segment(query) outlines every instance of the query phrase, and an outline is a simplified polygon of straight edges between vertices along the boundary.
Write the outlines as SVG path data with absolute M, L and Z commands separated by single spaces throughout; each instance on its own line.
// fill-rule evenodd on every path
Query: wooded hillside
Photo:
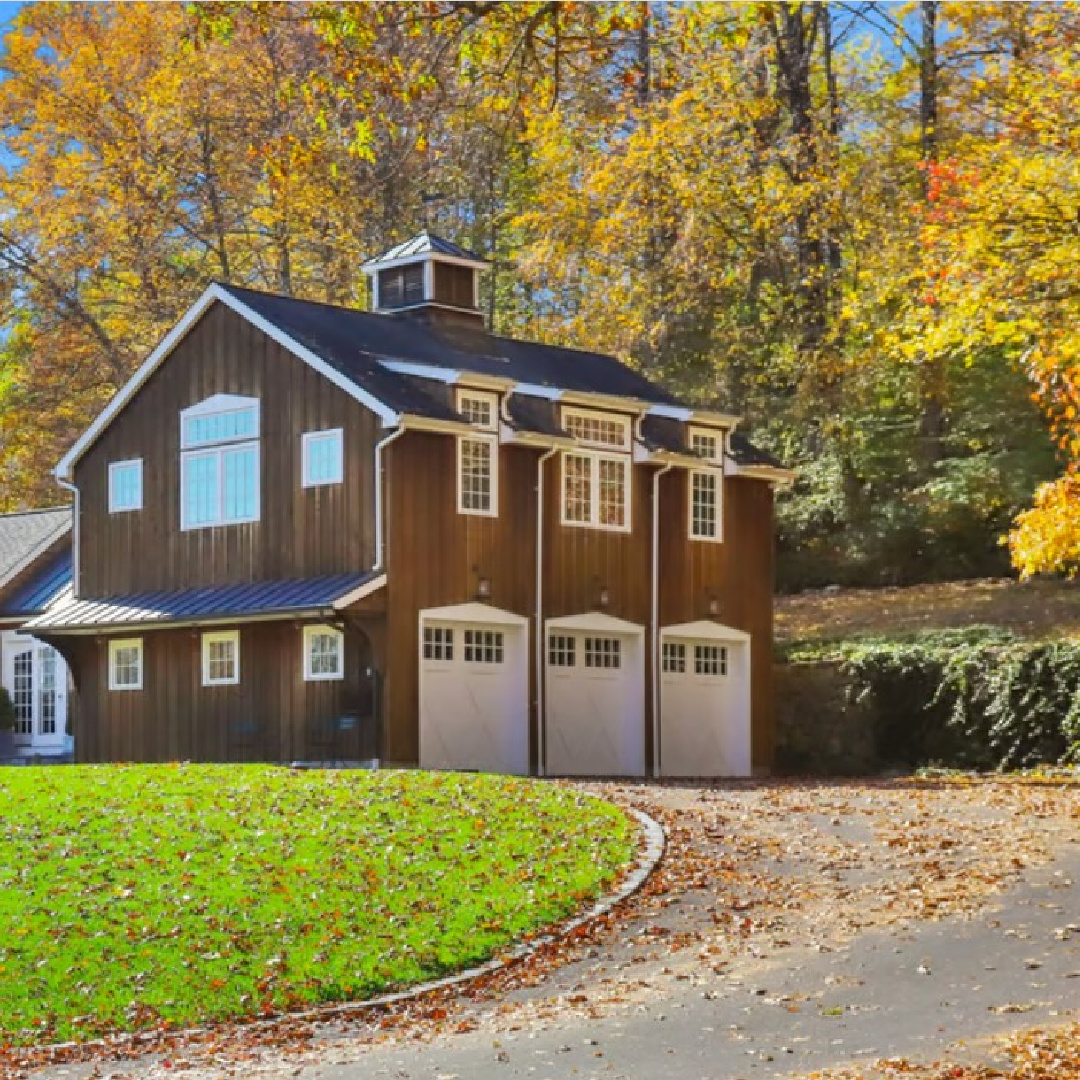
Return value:
M 37 4 L 22 8 L 0 58 L 0 322 L 0 509 L 61 501 L 49 471 L 65 448 L 211 278 L 338 303 L 366 304 L 360 262 L 424 224 L 495 259 L 483 302 L 498 332 L 612 351 L 699 403 L 741 413 L 754 437 L 799 470 L 800 482 L 780 504 L 781 585 L 902 582 L 1000 571 L 1009 559 L 999 540 L 1042 483 L 1062 474 L 1013 532 L 1012 556 L 1022 570 L 1080 566 L 1075 463 L 1080 454 L 1080 237 L 1080 7 L 1062 3 L 785 4 L 495 3 L 478 1 L 405 4 Z

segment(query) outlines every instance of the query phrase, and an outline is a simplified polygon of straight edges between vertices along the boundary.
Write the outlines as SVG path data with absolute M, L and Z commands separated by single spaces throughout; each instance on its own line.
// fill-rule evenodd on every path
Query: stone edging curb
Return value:
M 637 820 L 645 844 L 631 872 L 616 890 L 598 900 L 583 913 L 557 925 L 555 929 L 508 950 L 498 957 L 452 975 L 417 985 L 405 990 L 360 1001 L 323 1006 L 316 1009 L 287 1013 L 264 1019 L 235 1022 L 235 1026 L 253 1029 L 300 1021 L 316 1021 L 414 1000 L 434 991 L 454 987 L 513 965 L 600 917 L 637 892 L 649 878 L 663 856 L 666 844 L 666 835 L 661 825 L 650 816 L 635 808 L 625 806 L 621 808 Z M 210 1027 L 196 1027 L 165 1032 L 156 1031 L 125 1034 L 87 1041 L 25 1047 L 28 1054 L 86 1050 L 95 1047 L 117 1048 L 126 1044 L 134 1047 L 143 1042 L 151 1042 L 161 1037 L 176 1038 L 207 1033 Z

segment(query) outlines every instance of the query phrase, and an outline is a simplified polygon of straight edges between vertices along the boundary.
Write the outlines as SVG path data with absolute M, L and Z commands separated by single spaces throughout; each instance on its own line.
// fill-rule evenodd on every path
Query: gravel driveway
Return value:
M 1077 784 L 980 780 L 959 782 L 733 783 L 713 787 L 593 784 L 588 789 L 652 813 L 668 829 L 669 852 L 644 891 L 591 931 L 462 993 L 442 993 L 397 1011 L 215 1034 L 129 1062 L 70 1064 L 37 1073 L 55 1076 L 284 1076 L 329 1080 L 437 1080 L 527 1077 L 727 1078 L 784 1076 L 852 1065 L 869 1077 L 880 1058 L 993 1062 L 1001 1053 L 994 1037 L 1013 1030 L 1077 1019 L 1080 1001 L 1080 795 Z

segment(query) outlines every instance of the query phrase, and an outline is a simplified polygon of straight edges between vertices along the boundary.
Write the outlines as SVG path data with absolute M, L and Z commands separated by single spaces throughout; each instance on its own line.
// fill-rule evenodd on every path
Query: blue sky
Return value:
M 23 6 L 23 2 L 13 2 L 13 0 L 0 0 L 0 27 L 6 28 L 19 9 Z

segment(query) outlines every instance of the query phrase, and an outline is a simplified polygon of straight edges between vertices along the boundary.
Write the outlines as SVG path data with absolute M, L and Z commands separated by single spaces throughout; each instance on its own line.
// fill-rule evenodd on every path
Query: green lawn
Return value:
M 0 769 L 0 1042 L 33 1043 L 88 1037 L 105 1032 L 255 1015 L 310 1003 L 356 999 L 466 966 L 514 938 L 566 915 L 610 883 L 634 852 L 633 828 L 622 811 L 567 788 L 525 780 L 451 774 L 290 771 L 262 766 L 109 766 Z

